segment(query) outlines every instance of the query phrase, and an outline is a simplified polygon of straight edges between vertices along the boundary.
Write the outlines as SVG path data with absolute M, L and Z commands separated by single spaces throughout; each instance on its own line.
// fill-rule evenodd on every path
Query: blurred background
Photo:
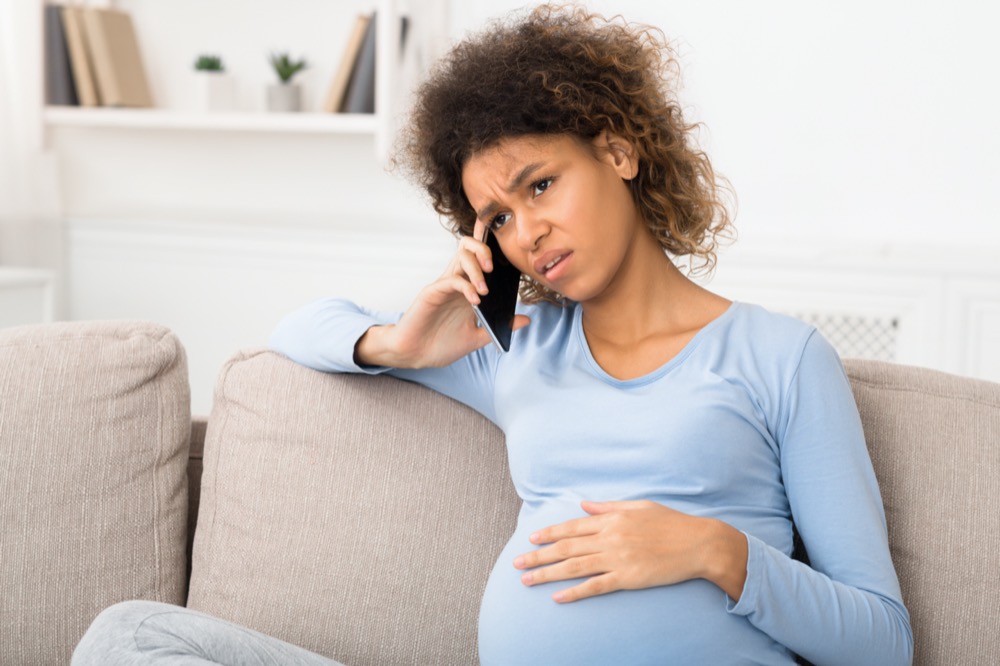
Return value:
M 263 345 L 280 316 L 316 297 L 339 294 L 380 309 L 400 309 L 445 266 L 455 245 L 420 192 L 389 168 L 394 133 L 404 120 L 408 94 L 430 63 L 454 41 L 524 3 L 427 0 L 134 0 L 67 3 L 63 6 L 127 14 L 152 107 L 114 108 L 52 98 L 60 55 L 49 4 L 39 0 L 0 0 L 0 326 L 59 320 L 143 318 L 175 329 L 188 350 L 194 413 L 207 414 L 217 370 L 236 349 Z M 660 27 L 678 52 L 683 79 L 680 93 L 689 121 L 701 122 L 699 141 L 737 193 L 739 241 L 722 250 L 716 275 L 702 280 L 724 295 L 795 314 L 818 325 L 843 355 L 880 358 L 1000 381 L 1000 141 L 997 81 L 1000 47 L 992 34 L 1000 12 L 993 3 L 895 0 L 807 3 L 790 0 L 594 0 L 587 8 Z M 332 112 L 328 103 L 361 16 L 376 15 L 373 112 Z M 301 111 L 269 110 L 267 89 L 280 81 L 268 58 L 283 51 L 308 63 L 295 77 Z M 205 53 L 223 60 L 228 94 L 210 100 L 193 62 Z

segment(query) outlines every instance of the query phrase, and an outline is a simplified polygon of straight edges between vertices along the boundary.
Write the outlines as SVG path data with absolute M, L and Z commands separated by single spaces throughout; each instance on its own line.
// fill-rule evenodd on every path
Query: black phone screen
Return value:
M 502 252 L 494 235 L 487 228 L 483 240 L 491 250 L 493 263 L 493 271 L 484 273 L 484 278 L 489 292 L 481 297 L 481 302 L 475 309 L 480 320 L 490 333 L 492 338 L 502 351 L 509 351 L 516 304 L 521 275 L 520 271 L 509 262 Z

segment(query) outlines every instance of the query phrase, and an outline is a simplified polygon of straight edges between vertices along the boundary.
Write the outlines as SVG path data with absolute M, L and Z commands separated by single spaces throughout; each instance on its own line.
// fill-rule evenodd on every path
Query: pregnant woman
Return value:
M 498 24 L 453 48 L 420 89 L 401 157 L 460 238 L 455 258 L 440 278 L 424 288 L 404 314 L 377 313 L 338 298 L 315 302 L 287 316 L 272 336 L 272 347 L 308 367 L 331 372 L 384 372 L 425 385 L 470 405 L 505 431 L 512 480 L 523 502 L 516 529 L 494 566 L 480 607 L 479 652 L 483 664 L 792 664 L 797 654 L 816 664 L 910 664 L 912 635 L 888 547 L 883 509 L 855 404 L 838 356 L 817 331 L 801 322 L 706 291 L 679 268 L 711 269 L 718 240 L 731 225 L 712 166 L 695 144 L 672 87 L 675 60 L 657 31 L 592 16 L 581 9 L 541 7 L 525 17 Z M 501 353 L 474 316 L 495 258 L 482 240 L 487 229 L 523 277 L 510 352 Z M 90 651 L 106 636 L 131 631 L 154 608 L 124 605 L 97 622 L 84 642 Z M 165 624 L 188 647 L 208 632 L 223 647 L 228 626 L 178 610 Z M 254 649 L 281 656 L 297 649 L 257 635 Z M 205 660 L 245 664 L 233 644 Z M 794 529 L 800 535 L 811 564 L 792 559 Z M 292 663 L 331 663 L 296 651 Z

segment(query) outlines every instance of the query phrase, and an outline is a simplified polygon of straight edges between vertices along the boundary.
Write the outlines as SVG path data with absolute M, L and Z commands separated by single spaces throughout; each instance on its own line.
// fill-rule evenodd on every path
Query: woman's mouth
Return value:
M 566 261 L 573 253 L 569 251 L 565 251 L 552 254 L 544 257 L 535 264 L 536 271 L 543 277 L 550 279 L 557 278 L 561 273 Z

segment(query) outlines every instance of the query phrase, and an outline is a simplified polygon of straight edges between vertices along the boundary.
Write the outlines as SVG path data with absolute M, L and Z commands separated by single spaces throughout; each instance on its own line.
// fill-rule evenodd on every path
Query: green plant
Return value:
M 198 71 L 219 72 L 224 72 L 225 70 L 221 56 L 211 55 L 199 55 L 194 64 L 194 69 Z
M 272 53 L 270 57 L 270 62 L 275 71 L 282 83 L 288 83 L 296 73 L 307 67 L 307 63 L 304 58 L 294 62 L 290 57 L 288 53 Z

